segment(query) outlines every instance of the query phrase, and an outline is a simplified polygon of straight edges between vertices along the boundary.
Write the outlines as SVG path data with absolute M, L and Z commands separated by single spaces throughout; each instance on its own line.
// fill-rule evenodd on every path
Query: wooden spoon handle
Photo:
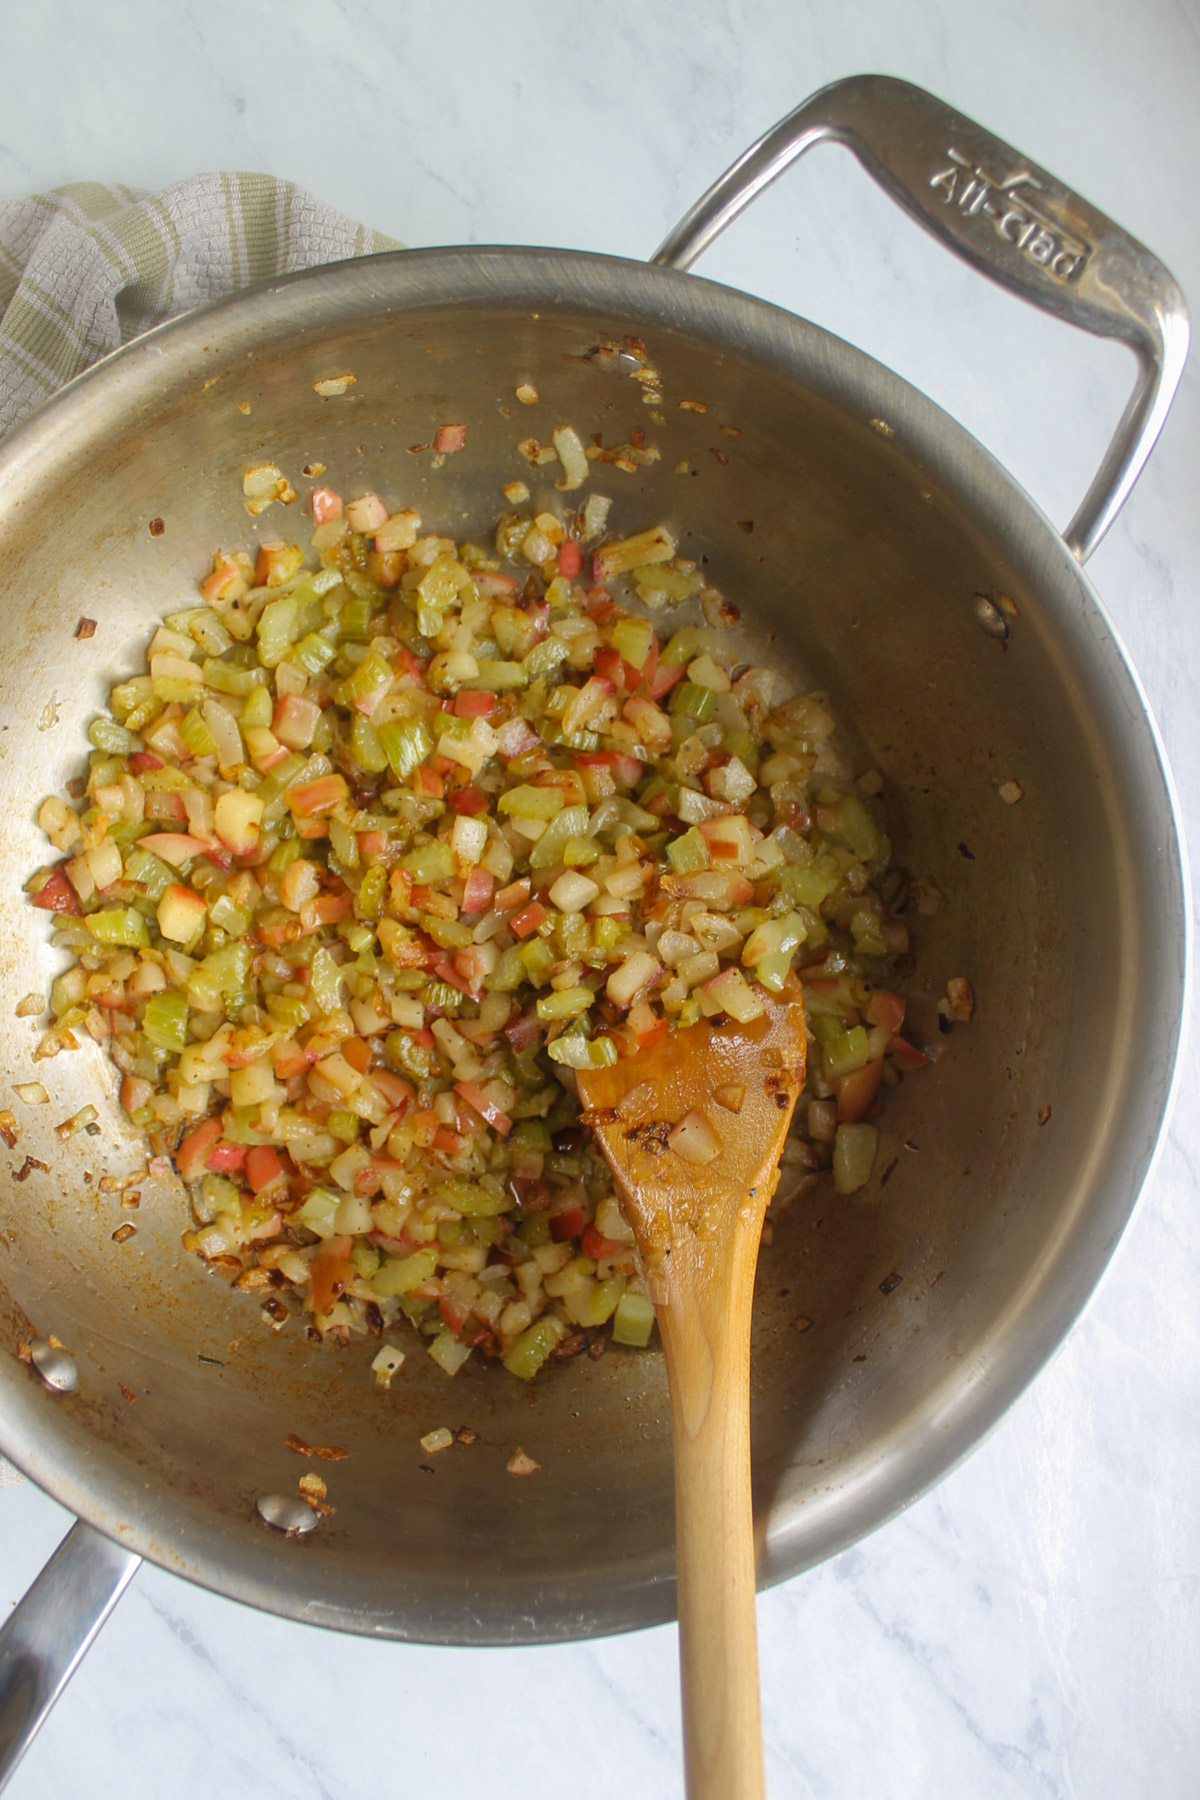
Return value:
M 660 1314 L 673 1397 L 678 1601 L 686 1780 L 689 1800 L 762 1800 L 764 1786 L 755 1607 L 755 1574 L 749 1440 L 749 1305 L 739 1308 L 727 1291 L 698 1300 L 680 1293 Z

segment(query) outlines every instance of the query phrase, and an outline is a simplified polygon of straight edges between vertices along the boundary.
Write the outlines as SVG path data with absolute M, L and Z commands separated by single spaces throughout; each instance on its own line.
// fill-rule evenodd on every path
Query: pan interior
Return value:
M 509 1642 L 591 1635 L 671 1617 L 673 1545 L 669 1420 L 661 1356 L 619 1350 L 559 1367 L 530 1388 L 471 1364 L 450 1384 L 414 1340 L 390 1393 L 368 1374 L 374 1343 L 320 1351 L 180 1250 L 187 1208 L 177 1180 L 146 1178 L 135 1215 L 102 1182 L 146 1164 L 95 1045 L 33 1066 L 38 1027 L 14 1008 L 57 970 L 46 921 L 20 892 L 46 853 L 35 808 L 84 764 L 86 726 L 115 679 L 136 669 L 156 618 L 193 600 L 214 549 L 306 535 L 301 502 L 249 519 L 240 496 L 243 470 L 270 459 L 305 493 L 305 466 L 347 494 L 374 488 L 457 537 L 485 535 L 515 477 L 553 507 L 555 464 L 531 473 L 516 444 L 567 423 L 612 445 L 641 430 L 662 455 L 633 475 L 599 464 L 589 487 L 611 495 L 618 533 L 665 520 L 742 614 L 743 655 L 830 693 L 855 767 L 880 769 L 896 858 L 945 897 L 936 918 L 913 917 L 915 1033 L 946 1053 L 889 1097 L 872 1183 L 849 1201 L 818 1179 L 777 1216 L 759 1264 L 753 1381 L 754 1453 L 765 1579 L 781 1579 L 853 1540 L 927 1487 L 986 1430 L 1055 1346 L 1087 1297 L 1133 1208 L 1165 1107 L 1181 1007 L 1183 918 L 1178 850 L 1164 778 L 1138 692 L 1085 581 L 1042 517 L 970 438 L 906 385 L 812 326 L 711 284 L 615 261 L 547 252 L 434 252 L 373 259 L 294 279 L 160 330 L 75 384 L 10 441 L 0 459 L 0 564 L 7 653 L 0 674 L 0 1053 L 9 1081 L 43 1080 L 50 1105 L 16 1109 L 21 1135 L 0 1180 L 0 1340 L 55 1332 L 80 1360 L 80 1393 L 54 1398 L 10 1355 L 0 1361 L 0 1446 L 66 1505 L 164 1565 L 224 1592 L 313 1623 L 430 1641 Z M 293 1492 L 305 1465 L 283 1443 L 288 1433 L 350 1453 L 322 1470 L 336 1512 L 303 1542 L 270 1533 L 253 1513 L 256 1495 Z M 940 1039 L 934 1005 L 952 975 L 973 981 L 977 1018 Z M 591 353 L 630 334 L 642 340 L 663 384 L 661 405 L 644 405 L 636 359 Z M 416 1440 L 435 1426 L 468 1424 L 479 1441 L 430 1460 Z M 439 422 L 468 421 L 468 448 L 437 468 L 426 446 Z M 101 1132 L 59 1143 L 52 1127 L 91 1101 Z M 977 596 L 1009 601 L 1007 639 L 980 628 Z M 542 1465 L 530 1480 L 504 1473 L 518 1443 Z M 312 383 L 348 371 L 356 380 L 340 398 L 321 399 Z

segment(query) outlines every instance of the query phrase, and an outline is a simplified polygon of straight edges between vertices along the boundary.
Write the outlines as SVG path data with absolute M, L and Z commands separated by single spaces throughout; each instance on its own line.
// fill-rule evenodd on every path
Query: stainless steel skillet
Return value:
M 30 1069 L 31 1027 L 13 1009 L 53 972 L 43 924 L 19 892 L 42 853 L 32 815 L 81 747 L 86 722 L 161 612 L 183 602 L 216 545 L 246 540 L 240 473 L 266 454 L 292 474 L 320 459 L 336 479 L 412 500 L 428 519 L 488 521 L 533 419 L 511 403 L 518 380 L 536 382 L 545 429 L 569 420 L 612 441 L 645 428 L 662 460 L 614 487 L 617 526 L 667 517 L 743 608 L 748 649 L 829 688 L 862 757 L 884 772 L 901 858 L 947 896 L 920 949 L 914 992 L 969 973 L 980 1009 L 934 1073 L 908 1082 L 889 1112 L 875 1184 L 849 1204 L 814 1188 L 781 1217 L 760 1269 L 753 1405 L 764 1583 L 789 1576 L 861 1536 L 927 1488 L 980 1439 L 1061 1341 L 1103 1271 L 1145 1181 L 1169 1102 L 1186 974 L 1186 877 L 1162 751 L 1135 676 L 1080 565 L 1128 494 L 1168 407 L 1187 350 L 1184 305 L 1167 271 L 1101 215 L 985 132 L 906 84 L 867 76 L 824 90 L 754 148 L 671 236 L 652 266 L 549 250 L 405 252 L 290 278 L 155 331 L 65 389 L 0 450 L 0 572 L 9 654 L 0 673 L 0 1059 L 12 1082 L 38 1075 L 50 1089 L 0 1176 L 0 1344 L 56 1334 L 70 1349 L 76 1387 L 56 1392 L 14 1355 L 0 1360 L 0 1449 L 83 1520 L 0 1636 L 0 1772 L 11 1767 L 141 1555 L 228 1595 L 314 1624 L 419 1641 L 502 1643 L 590 1636 L 672 1616 L 670 1433 L 658 1359 L 612 1354 L 525 1391 L 487 1375 L 455 1383 L 421 1366 L 382 1403 L 364 1371 L 370 1351 L 331 1356 L 265 1327 L 253 1302 L 218 1285 L 178 1249 L 185 1205 L 177 1183 L 147 1179 L 134 1240 L 112 1241 L 122 1216 L 101 1181 L 144 1163 L 93 1048 Z M 680 273 L 726 221 L 800 151 L 827 136 L 844 143 L 924 225 L 1027 299 L 1134 348 L 1139 387 L 1065 544 L 1029 498 L 961 428 L 903 381 L 828 334 L 766 304 Z M 352 1451 L 328 1476 L 337 1513 L 300 1541 L 269 1531 L 254 1502 L 296 1488 L 288 1432 Z M 452 1407 L 481 1441 L 428 1477 L 416 1439 Z M 661 426 L 642 403 L 634 359 L 591 354 L 625 335 L 643 339 L 662 380 Z M 445 419 L 470 420 L 469 449 L 438 471 L 407 449 Z M 102 1132 L 59 1142 L 52 1127 L 91 1100 Z M 503 1463 L 519 1441 L 543 1464 L 537 1483 L 507 1479 Z M 344 398 L 320 400 L 311 383 L 350 368 L 357 380 Z M 91 641 L 73 636 L 81 613 L 100 621 Z

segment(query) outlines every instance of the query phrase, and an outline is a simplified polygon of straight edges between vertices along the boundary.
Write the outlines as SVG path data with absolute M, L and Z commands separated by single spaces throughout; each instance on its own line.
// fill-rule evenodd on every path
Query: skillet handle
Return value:
M 829 139 L 848 148 L 891 198 L 964 260 L 1026 300 L 1076 326 L 1127 343 L 1139 361 L 1138 382 L 1095 478 L 1065 534 L 1067 545 L 1082 563 L 1095 549 L 1132 490 L 1164 423 L 1186 360 L 1189 332 L 1186 304 L 1173 276 L 1145 247 L 1063 184 L 976 124 L 917 87 L 887 76 L 853 76 L 825 87 L 768 131 L 703 196 L 664 241 L 651 261 L 685 271 L 730 222 L 796 159 L 815 144 Z
M 81 1522 L 76 1522 L 0 1631 L 0 1791 L 4 1788 L 26 1750 L 137 1569 L 141 1559 Z

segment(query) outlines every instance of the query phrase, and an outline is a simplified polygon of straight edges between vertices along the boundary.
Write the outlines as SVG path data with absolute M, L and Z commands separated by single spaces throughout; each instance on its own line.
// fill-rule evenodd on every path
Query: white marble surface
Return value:
M 612 0 L 604 9 L 566 0 L 477 0 L 179 4 L 177 0 L 53 1 L 6 13 L 0 192 L 12 193 L 92 175 L 152 187 L 203 168 L 261 168 L 302 181 L 345 210 L 410 242 L 554 242 L 641 257 L 743 145 L 808 92 L 839 75 L 871 68 L 915 79 L 990 126 L 1135 230 L 1200 298 L 1200 223 L 1191 176 L 1200 153 L 1200 8 L 1191 0 L 777 0 Z M 1200 1376 L 1197 1080 L 1192 1054 L 1171 1139 L 1110 1278 L 1059 1356 L 985 1446 L 932 1495 L 856 1549 L 759 1602 L 770 1793 L 841 1800 L 1185 1799 L 1200 1793 Z M 13 1781 L 13 1800 L 74 1796 L 346 1800 L 378 1794 L 526 1796 L 568 1791 L 641 1800 L 681 1792 L 674 1631 L 530 1652 L 439 1651 L 344 1640 L 253 1614 L 145 1569 Z M 809 160 L 709 255 L 704 271 L 803 311 L 886 360 L 965 420 L 1063 524 L 1121 407 L 1131 371 L 1124 355 L 1035 318 L 954 266 L 891 211 L 847 158 L 830 149 Z M 1200 842 L 1197 748 L 1200 377 L 1193 366 L 1150 470 L 1091 568 L 1148 688 L 1171 752 L 1192 842 Z M 13 1603 L 68 1523 L 64 1513 L 27 1485 L 0 1492 L 0 1605 Z

